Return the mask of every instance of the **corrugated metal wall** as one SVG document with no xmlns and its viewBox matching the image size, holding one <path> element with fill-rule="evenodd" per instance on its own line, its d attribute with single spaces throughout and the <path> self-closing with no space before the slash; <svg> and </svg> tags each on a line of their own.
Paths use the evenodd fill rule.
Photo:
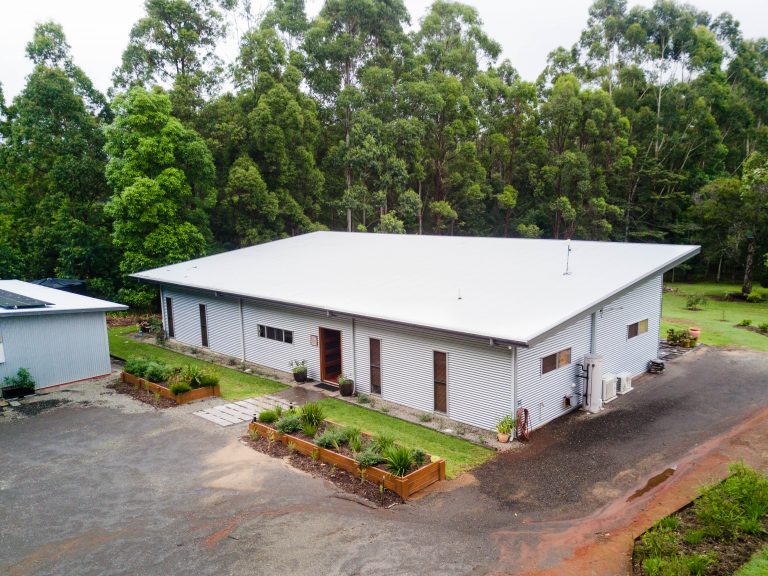
<svg viewBox="0 0 768 576">
<path fill-rule="evenodd" d="M 245 303 L 244 310 L 246 341 L 246 357 L 249 361 L 283 371 L 290 371 L 289 363 L 293 360 L 305 360 L 308 368 L 308 377 L 315 380 L 320 380 L 320 365 L 319 346 L 311 345 L 311 336 L 319 337 L 319 327 L 342 331 L 342 373 L 351 379 L 356 379 L 354 371 L 354 352 L 352 336 L 352 320 L 333 317 L 328 317 L 319 312 L 299 310 L 282 307 L 249 303 Z M 258 336 L 257 324 L 293 331 L 293 345 Z"/>
<path fill-rule="evenodd" d="M 590 352 L 591 338 L 591 316 L 587 315 L 541 342 L 530 348 L 519 348 L 517 364 L 517 398 L 518 406 L 528 408 L 531 428 L 536 428 L 558 417 L 575 408 L 581 398 L 574 393 L 581 392 L 581 385 L 576 377 L 578 364 L 582 362 L 584 356 Z M 541 375 L 541 359 L 548 355 L 571 347 L 571 364 Z M 574 394 L 571 407 L 567 408 L 563 406 L 563 397 L 567 394 Z M 573 382 L 578 384 L 576 390 L 572 386 Z"/>
<path fill-rule="evenodd" d="M 0 365 L 0 381 L 6 376 L 14 376 L 20 367 L 28 368 L 36 382 L 37 389 L 107 374 L 111 371 L 105 316 L 103 312 L 66 314 L 27 316 L 0 319 L 0 333 L 3 337 L 6 362 Z"/>
<path fill-rule="evenodd" d="M 370 392 L 369 339 L 374 338 L 381 339 L 381 363 L 382 397 L 386 400 L 429 412 L 433 412 L 433 351 L 447 352 L 448 392 L 448 416 L 455 420 L 491 430 L 503 416 L 512 412 L 512 350 L 433 334 L 410 327 L 397 327 L 358 319 L 355 323 L 358 390 Z"/>
<path fill-rule="evenodd" d="M 660 305 L 662 290 L 662 276 L 660 275 L 646 281 L 624 295 L 605 304 L 597 314 L 597 341 L 596 351 L 604 356 L 603 371 L 615 373 L 626 371 L 638 376 L 646 371 L 649 360 L 657 357 L 658 351 L 660 323 Z M 648 319 L 648 331 L 631 339 L 627 338 L 627 326 L 644 319 Z"/>
<path fill-rule="evenodd" d="M 196 346 L 202 346 L 200 323 L 199 304 L 205 304 L 208 322 L 208 330 L 209 348 L 214 351 L 237 358 L 242 358 L 242 337 L 240 327 L 240 309 L 239 300 L 231 298 L 215 297 L 167 288 L 163 290 L 164 296 L 172 299 L 175 339 L 180 342 Z M 165 297 L 162 302 L 164 323 L 167 330 L 167 320 L 165 306 Z"/>
</svg>

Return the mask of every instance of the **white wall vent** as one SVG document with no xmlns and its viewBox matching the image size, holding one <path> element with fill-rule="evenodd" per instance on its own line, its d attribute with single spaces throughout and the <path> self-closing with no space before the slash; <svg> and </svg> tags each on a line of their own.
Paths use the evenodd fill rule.
<svg viewBox="0 0 768 576">
<path fill-rule="evenodd" d="M 621 372 L 616 375 L 617 383 L 616 382 L 617 394 L 625 394 L 632 390 L 632 374 L 629 372 Z"/>
<path fill-rule="evenodd" d="M 602 397 L 603 403 L 607 403 L 617 398 L 617 379 L 616 375 L 609 373 L 605 373 L 602 377 Z"/>
</svg>

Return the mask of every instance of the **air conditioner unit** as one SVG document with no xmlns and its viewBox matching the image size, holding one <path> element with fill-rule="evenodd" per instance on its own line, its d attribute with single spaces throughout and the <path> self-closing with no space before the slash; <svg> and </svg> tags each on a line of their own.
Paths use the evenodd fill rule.
<svg viewBox="0 0 768 576">
<path fill-rule="evenodd" d="M 625 394 L 632 390 L 632 374 L 629 372 L 621 372 L 616 375 L 617 382 L 617 386 L 616 386 L 618 394 Z"/>
<path fill-rule="evenodd" d="M 602 377 L 602 397 L 603 403 L 607 403 L 617 398 L 617 379 L 616 375 L 609 373 L 605 373 Z"/>
</svg>

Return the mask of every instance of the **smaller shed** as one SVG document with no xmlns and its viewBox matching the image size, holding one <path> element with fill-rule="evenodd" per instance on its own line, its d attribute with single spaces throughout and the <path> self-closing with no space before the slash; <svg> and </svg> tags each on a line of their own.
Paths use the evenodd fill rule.
<svg viewBox="0 0 768 576">
<path fill-rule="evenodd" d="M 127 306 L 16 280 L 0 280 L 0 381 L 7 376 L 14 376 L 20 368 L 27 368 L 36 382 L 37 389 L 63 384 L 107 374 L 111 372 L 105 312 L 126 310 Z"/>
</svg>

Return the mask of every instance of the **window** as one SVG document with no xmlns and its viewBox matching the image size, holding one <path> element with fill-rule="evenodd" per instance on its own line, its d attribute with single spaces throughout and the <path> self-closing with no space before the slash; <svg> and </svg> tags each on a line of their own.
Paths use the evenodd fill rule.
<svg viewBox="0 0 768 576">
<path fill-rule="evenodd" d="M 201 338 L 201 342 L 203 347 L 208 347 L 208 331 L 207 320 L 206 305 L 200 303 L 199 308 L 200 322 Z"/>
<path fill-rule="evenodd" d="M 434 395 L 434 410 L 438 412 L 447 413 L 447 355 L 445 352 L 433 351 Z"/>
<path fill-rule="evenodd" d="M 260 337 L 266 338 L 277 341 L 292 344 L 293 342 L 293 332 L 288 330 L 281 329 L 263 325 L 258 325 L 258 333 Z"/>
<path fill-rule="evenodd" d="M 381 394 L 381 340 L 370 338 L 370 375 L 371 393 Z"/>
<path fill-rule="evenodd" d="M 648 332 L 648 320 L 646 319 L 635 323 L 628 326 L 628 333 L 627 338 L 630 339 L 644 333 Z"/>
<path fill-rule="evenodd" d="M 169 338 L 174 338 L 174 328 L 173 309 L 172 300 L 170 297 L 166 297 L 166 310 L 167 330 L 167 334 Z"/>
<path fill-rule="evenodd" d="M 541 371 L 542 375 L 567 365 L 571 364 L 571 348 L 568 348 L 547 356 L 546 356 L 541 359 Z"/>
</svg>

